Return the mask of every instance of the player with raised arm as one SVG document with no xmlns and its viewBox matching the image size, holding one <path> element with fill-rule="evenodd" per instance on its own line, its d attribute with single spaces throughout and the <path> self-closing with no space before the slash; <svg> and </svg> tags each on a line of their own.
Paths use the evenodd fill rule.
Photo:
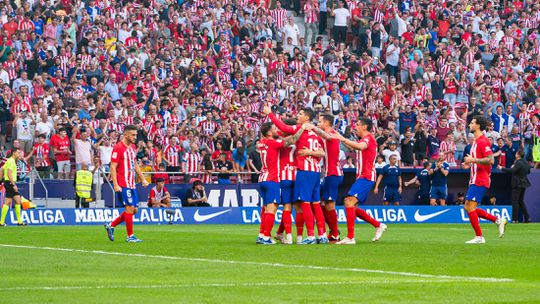
<svg viewBox="0 0 540 304">
<path fill-rule="evenodd" d="M 133 216 L 137 213 L 137 209 L 139 201 L 136 187 L 135 178 L 136 173 L 142 182 L 142 186 L 147 187 L 148 183 L 141 171 L 136 160 L 137 151 L 135 145 L 137 137 L 137 127 L 134 125 L 127 125 L 124 130 L 123 137 L 121 141 L 116 144 L 112 151 L 110 168 L 111 176 L 113 182 L 114 190 L 117 193 L 118 199 L 125 206 L 125 210 L 114 220 L 110 223 L 105 225 L 108 236 L 111 241 L 114 241 L 114 228 L 121 223 L 125 221 L 127 232 L 127 242 L 136 243 L 143 241 L 139 239 L 133 234 Z"/>
<path fill-rule="evenodd" d="M 323 144 L 324 144 L 325 156 L 324 163 L 326 171 L 326 175 L 323 182 L 322 195 L 324 206 L 323 211 L 330 230 L 329 235 L 329 241 L 332 243 L 339 241 L 338 221 L 337 214 L 335 207 L 335 203 L 338 197 L 339 187 L 343 180 L 343 172 L 339 163 L 340 145 L 340 141 L 337 139 L 330 136 L 337 133 L 333 128 L 334 120 L 334 116 L 328 113 L 319 115 L 318 126 L 312 129 L 324 139 Z"/>
<path fill-rule="evenodd" d="M 470 167 L 470 175 L 469 188 L 466 195 L 464 208 L 468 215 L 471 224 L 475 232 L 476 237 L 466 243 L 471 244 L 483 244 L 485 242 L 479 222 L 479 217 L 494 222 L 498 227 L 500 239 L 504 236 L 507 220 L 496 217 L 481 209 L 477 208 L 478 204 L 482 199 L 485 193 L 490 187 L 491 178 L 490 178 L 492 166 L 494 162 L 494 157 L 491 148 L 491 141 L 485 136 L 484 131 L 487 127 L 488 122 L 485 117 L 480 115 L 474 117 L 469 125 L 470 132 L 474 134 L 475 139 L 471 147 L 471 154 L 464 156 L 465 168 Z"/>
<path fill-rule="evenodd" d="M 258 236 L 256 244 L 276 244 L 271 238 L 271 231 L 274 223 L 277 207 L 280 202 L 280 198 L 279 155 L 280 149 L 295 143 L 303 132 L 303 127 L 298 130 L 294 135 L 286 138 L 285 140 L 277 139 L 277 128 L 270 122 L 266 122 L 260 127 L 262 137 L 256 146 L 261 156 L 262 167 L 259 179 L 260 187 L 260 196 L 262 197 L 265 210 L 263 218 L 261 219 L 263 228 L 263 236 Z"/>
<path fill-rule="evenodd" d="M 294 196 L 295 200 L 299 201 L 302 211 L 308 236 L 301 244 L 329 243 L 327 236 L 324 217 L 320 203 L 320 160 L 324 155 L 322 140 L 313 130 L 303 130 L 299 139 L 296 144 L 296 158 L 297 176 L 294 188 Z M 300 110 L 297 116 L 297 126 L 290 126 L 286 124 L 273 114 L 269 106 L 265 106 L 263 111 L 280 130 L 290 134 L 294 134 L 301 129 L 304 124 L 312 121 L 314 116 L 314 111 L 308 108 Z M 318 231 L 318 240 L 315 239 L 314 228 L 314 213 L 316 219 Z"/>
<path fill-rule="evenodd" d="M 283 206 L 283 211 L 280 225 L 276 233 L 276 239 L 285 244 L 292 244 L 292 217 L 291 215 L 293 203 L 295 202 L 294 193 L 294 185 L 296 178 L 296 161 L 295 156 L 296 146 L 294 145 L 293 145 L 280 149 L 279 157 L 280 175 L 280 180 L 281 202 Z M 304 225 L 303 214 L 299 205 L 295 203 L 296 217 L 295 221 L 297 236 L 297 243 L 301 243 L 303 239 L 303 227 Z M 290 118 L 283 121 L 288 125 L 296 125 L 296 119 Z M 282 235 L 284 231 L 286 235 Z"/>
<path fill-rule="evenodd" d="M 347 225 L 347 237 L 335 244 L 357 244 L 354 237 L 355 231 L 354 232 L 356 216 L 376 227 L 375 235 L 372 241 L 378 241 L 387 228 L 385 224 L 379 222 L 373 218 L 363 210 L 357 207 L 358 202 L 364 203 L 367 198 L 370 191 L 374 185 L 376 176 L 375 166 L 375 161 L 377 154 L 377 143 L 371 131 L 373 124 L 372 120 L 364 117 L 360 117 L 355 128 L 360 139 L 358 142 L 350 140 L 337 133 L 331 136 L 338 139 L 350 148 L 356 150 L 357 179 L 349 191 L 347 196 L 344 201 L 346 213 Z"/>
</svg>

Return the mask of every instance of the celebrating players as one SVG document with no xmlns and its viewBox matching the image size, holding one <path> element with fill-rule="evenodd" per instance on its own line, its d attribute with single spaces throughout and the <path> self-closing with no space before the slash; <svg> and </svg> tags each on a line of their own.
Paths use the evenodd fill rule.
<svg viewBox="0 0 540 304">
<path fill-rule="evenodd" d="M 290 146 L 281 148 L 279 153 L 280 179 L 281 203 L 283 206 L 283 212 L 281 222 L 277 232 L 276 233 L 276 237 L 282 244 L 292 244 L 292 219 L 291 214 L 292 210 L 292 206 L 295 201 L 294 196 L 294 185 L 296 177 L 296 165 L 295 154 L 296 148 L 294 144 Z M 304 225 L 303 214 L 299 205 L 295 203 L 296 217 L 297 243 L 301 243 L 303 240 L 303 227 Z M 284 122 L 288 125 L 296 125 L 296 119 L 285 119 Z M 283 234 L 285 231 L 285 237 Z"/>
<path fill-rule="evenodd" d="M 479 222 L 479 217 L 489 220 L 498 225 L 499 235 L 500 239 L 504 236 L 507 220 L 496 217 L 477 207 L 479 201 L 481 201 L 485 193 L 490 187 L 491 178 L 490 178 L 492 166 L 494 162 L 494 158 L 490 141 L 483 133 L 487 126 L 488 122 L 484 116 L 475 116 L 469 125 L 470 132 L 474 134 L 475 140 L 471 147 L 471 154 L 464 157 L 465 166 L 470 168 L 471 172 L 470 175 L 469 188 L 465 197 L 466 201 L 464 207 L 468 214 L 469 220 L 475 232 L 476 237 L 466 243 L 471 244 L 483 244 L 485 242 Z"/>
<path fill-rule="evenodd" d="M 148 181 L 144 178 L 136 160 L 137 151 L 135 145 L 137 134 L 137 127 L 133 125 L 129 125 L 124 128 L 123 138 L 114 148 L 112 152 L 110 170 L 115 192 L 117 192 L 118 197 L 125 207 L 124 212 L 117 217 L 113 222 L 105 225 L 109 239 L 114 242 L 114 228 L 120 223 L 125 222 L 127 233 L 127 242 L 134 243 L 143 242 L 139 239 L 133 234 L 133 216 L 137 213 L 137 209 L 139 201 L 135 181 L 135 173 L 142 181 L 142 187 L 148 186 Z"/>
<path fill-rule="evenodd" d="M 322 195 L 324 206 L 323 211 L 330 230 L 329 237 L 329 241 L 333 243 L 339 241 L 338 220 L 335 208 L 335 203 L 338 197 L 339 187 L 343 180 L 343 172 L 339 163 L 340 145 L 340 141 L 337 139 L 332 137 L 331 135 L 338 133 L 333 129 L 334 117 L 330 114 L 326 113 L 319 116 L 318 125 L 321 128 L 314 128 L 314 131 L 324 138 L 323 145 L 324 143 L 326 177 L 324 178 L 322 190 Z"/>
<path fill-rule="evenodd" d="M 308 236 L 301 244 L 329 243 L 329 241 L 326 235 L 324 217 L 320 204 L 320 160 L 325 154 L 322 148 L 322 140 L 313 130 L 304 130 L 296 144 L 297 164 L 297 178 L 294 187 L 294 198 L 300 202 Z M 301 128 L 303 124 L 311 122 L 314 116 L 313 110 L 306 108 L 300 111 L 297 115 L 297 126 L 290 126 L 284 123 L 272 113 L 270 106 L 265 106 L 263 112 L 268 115 L 272 122 L 282 131 L 290 134 L 294 134 Z M 314 213 L 317 222 L 318 238 L 316 241 L 314 234 Z"/>
<path fill-rule="evenodd" d="M 262 167 L 259 179 L 261 196 L 265 207 L 265 211 L 261 220 L 263 228 L 263 236 L 258 236 L 256 244 L 276 244 L 271 238 L 271 231 L 274 223 L 277 206 L 280 202 L 279 154 L 281 149 L 296 142 L 305 129 L 302 126 L 294 135 L 289 137 L 284 140 L 277 139 L 277 128 L 270 122 L 266 122 L 260 127 L 262 137 L 257 146 L 257 148 L 261 156 Z"/>
<path fill-rule="evenodd" d="M 349 191 L 347 196 L 344 201 L 346 213 L 347 225 L 347 237 L 335 244 L 356 244 L 354 232 L 356 217 L 358 217 L 374 226 L 376 229 L 375 235 L 372 241 L 378 241 L 387 228 L 385 224 L 379 222 L 373 218 L 363 210 L 356 207 L 359 202 L 364 203 L 369 193 L 375 182 L 376 173 L 374 165 L 377 152 L 377 144 L 375 138 L 371 132 L 373 122 L 369 119 L 364 117 L 360 117 L 357 123 L 356 128 L 357 134 L 362 138 L 357 142 L 352 141 L 337 133 L 332 136 L 338 139 L 352 149 L 356 150 L 357 166 L 357 179 Z"/>
</svg>

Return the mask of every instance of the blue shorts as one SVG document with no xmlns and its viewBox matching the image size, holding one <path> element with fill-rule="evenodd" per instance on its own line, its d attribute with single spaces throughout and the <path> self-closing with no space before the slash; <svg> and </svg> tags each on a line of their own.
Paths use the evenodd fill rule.
<svg viewBox="0 0 540 304">
<path fill-rule="evenodd" d="M 339 187 L 341 184 L 343 180 L 343 176 L 326 176 L 323 182 L 322 189 L 322 194 L 323 200 L 328 201 L 337 201 L 339 191 Z"/>
<path fill-rule="evenodd" d="M 402 201 L 401 200 L 401 195 L 398 190 L 398 188 L 392 187 L 385 187 L 384 189 L 383 196 L 383 200 L 386 202 L 393 203 Z"/>
<path fill-rule="evenodd" d="M 280 182 L 281 196 L 281 203 L 284 204 L 290 204 L 295 202 L 294 195 L 294 181 L 290 180 L 284 180 Z"/>
<path fill-rule="evenodd" d="M 430 198 L 433 199 L 442 199 L 446 200 L 448 191 L 447 190 L 447 186 L 432 186 L 430 192 Z"/>
<path fill-rule="evenodd" d="M 296 181 L 294 185 L 294 199 L 304 202 L 309 202 L 311 203 L 320 201 L 320 173 L 311 171 L 297 170 Z"/>
<path fill-rule="evenodd" d="M 474 201 L 478 203 L 480 203 L 485 194 L 488 189 L 488 188 L 482 186 L 478 186 L 473 184 L 469 186 L 465 199 L 469 201 Z"/>
<path fill-rule="evenodd" d="M 259 185 L 260 191 L 260 195 L 263 201 L 263 205 L 265 205 L 273 203 L 279 204 L 281 200 L 280 197 L 280 185 L 278 182 L 268 181 L 264 181 L 266 182 L 261 182 Z"/>
<path fill-rule="evenodd" d="M 374 181 L 371 181 L 364 178 L 360 178 L 356 180 L 356 181 L 351 187 L 348 193 L 349 196 L 353 196 L 357 198 L 359 203 L 363 203 L 366 201 L 370 191 L 375 183 Z"/>
<path fill-rule="evenodd" d="M 429 202 L 430 197 L 429 192 L 420 192 L 419 190 L 417 197 L 417 203 L 421 205 L 425 205 L 430 203 Z"/>
<path fill-rule="evenodd" d="M 121 192 L 117 192 L 117 200 L 120 202 L 125 206 L 129 206 L 138 207 L 139 201 L 137 189 L 123 188 L 122 188 Z"/>
</svg>

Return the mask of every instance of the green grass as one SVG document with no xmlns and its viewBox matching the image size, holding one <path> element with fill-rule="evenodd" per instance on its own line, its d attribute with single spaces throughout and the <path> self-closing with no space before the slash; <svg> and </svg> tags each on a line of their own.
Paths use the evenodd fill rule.
<svg viewBox="0 0 540 304">
<path fill-rule="evenodd" d="M 123 226 L 117 228 L 115 243 L 108 241 L 103 227 L 8 227 L 0 230 L 0 257 L 3 262 L 0 278 L 0 303 L 293 303 L 387 303 L 391 302 L 434 303 L 540 303 L 540 225 L 532 224 L 509 225 L 505 239 L 498 239 L 495 225 L 482 224 L 487 243 L 483 245 L 467 245 L 463 243 L 474 235 L 468 225 L 426 225 L 391 225 L 380 243 L 370 243 L 374 229 L 366 225 L 357 226 L 357 246 L 318 245 L 308 246 L 291 245 L 262 246 L 254 244 L 257 227 L 248 225 L 187 225 L 135 226 L 136 235 L 145 241 L 140 244 L 128 244 L 124 242 L 125 230 Z M 510 282 L 482 281 L 462 277 L 505 278 Z M 436 277 L 407 276 L 388 272 L 401 272 L 436 275 Z M 60 251 L 52 248 L 80 249 L 78 251 Z M 384 272 L 367 272 L 360 269 L 380 270 Z M 299 267 L 303 265 L 322 266 L 318 268 Z M 25 246 L 7 248 L 6 244 Z"/>
</svg>

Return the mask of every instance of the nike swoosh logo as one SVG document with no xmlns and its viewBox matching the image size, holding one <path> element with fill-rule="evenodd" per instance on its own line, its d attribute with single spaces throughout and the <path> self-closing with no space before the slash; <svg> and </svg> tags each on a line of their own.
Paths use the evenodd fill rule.
<svg viewBox="0 0 540 304">
<path fill-rule="evenodd" d="M 450 210 L 451 209 L 446 209 L 441 211 L 429 214 L 423 215 L 419 214 L 419 210 L 416 211 L 414 215 L 414 217 L 415 221 L 419 222 L 423 222 L 435 217 L 446 212 Z"/>
<path fill-rule="evenodd" d="M 220 215 L 231 211 L 231 209 L 226 210 L 204 215 L 199 214 L 199 209 L 195 212 L 194 216 L 194 220 L 197 222 L 203 222 L 218 216 Z"/>
</svg>

